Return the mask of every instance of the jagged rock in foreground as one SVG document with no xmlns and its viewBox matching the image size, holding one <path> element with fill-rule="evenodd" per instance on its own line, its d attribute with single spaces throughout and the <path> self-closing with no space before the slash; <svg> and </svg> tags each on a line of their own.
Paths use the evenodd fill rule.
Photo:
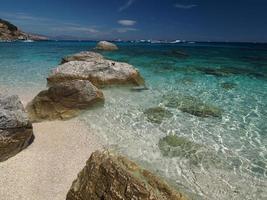
<svg viewBox="0 0 267 200">
<path fill-rule="evenodd" d="M 58 66 L 57 68 L 53 70 L 51 75 L 47 79 L 48 85 L 68 80 L 88 80 L 97 87 L 101 87 L 109 85 L 123 85 L 127 84 L 136 85 L 144 85 L 144 79 L 140 75 L 139 71 L 129 64 L 125 63 L 112 61 L 113 60 L 102 59 L 98 56 L 93 57 L 86 61 L 71 61 Z"/>
<path fill-rule="evenodd" d="M 110 42 L 105 41 L 101 41 L 97 44 L 96 49 L 99 50 L 104 50 L 109 51 L 118 50 L 118 47 L 114 44 Z"/>
<path fill-rule="evenodd" d="M 20 30 L 16 26 L 5 20 L 1 19 L 0 20 L 0 41 L 7 41 L 24 40 L 30 39 L 33 40 L 47 40 L 48 38 L 41 36 L 30 34 L 25 33 Z"/>
<path fill-rule="evenodd" d="M 67 195 L 66 200 L 184 200 L 188 199 L 180 193 L 172 189 L 165 182 L 148 171 L 139 167 L 138 165 L 124 157 L 115 155 L 108 152 L 101 152 L 97 151 L 91 155 L 84 168 L 79 174 L 77 180 L 74 181 Z"/>
<path fill-rule="evenodd" d="M 17 95 L 9 95 L 0 93 L 0 162 L 4 161 L 20 152 L 20 151 L 24 149 L 32 142 L 34 138 L 33 133 L 32 125 L 28 119 L 27 115 L 22 104 Z"/>
<path fill-rule="evenodd" d="M 80 112 L 82 110 L 89 108 L 94 105 L 98 103 L 103 103 L 104 100 L 103 93 L 88 81 L 84 80 L 74 80 L 58 83 L 53 85 L 47 90 L 42 91 L 28 104 L 26 108 L 28 112 L 30 120 L 33 122 L 43 121 L 44 120 L 67 119 L 77 116 Z"/>
<path fill-rule="evenodd" d="M 103 56 L 100 54 L 95 52 L 89 51 L 84 51 L 73 55 L 67 56 L 62 59 L 61 64 L 62 64 L 72 61 L 90 61 L 96 59 L 103 59 Z"/>
</svg>

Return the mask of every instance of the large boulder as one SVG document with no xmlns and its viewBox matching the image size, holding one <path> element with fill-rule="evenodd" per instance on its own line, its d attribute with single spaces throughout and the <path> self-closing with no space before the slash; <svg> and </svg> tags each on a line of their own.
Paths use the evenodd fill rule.
<svg viewBox="0 0 267 200">
<path fill-rule="evenodd" d="M 28 104 L 26 108 L 28 112 L 31 121 L 36 122 L 44 120 L 64 119 L 68 119 L 76 116 L 80 111 L 88 108 L 96 104 L 104 101 L 103 93 L 88 81 L 84 80 L 74 80 L 58 83 L 53 85 L 47 90 L 42 91 Z"/>
<path fill-rule="evenodd" d="M 71 61 L 64 64 L 60 65 L 52 71 L 51 75 L 47 79 L 48 85 L 64 81 L 71 80 L 89 80 L 93 84 L 98 87 L 102 87 L 104 86 L 118 84 L 144 85 L 144 80 L 140 75 L 139 71 L 129 64 L 121 62 L 116 62 L 111 60 L 95 58 L 87 61 Z"/>
<path fill-rule="evenodd" d="M 61 64 L 63 64 L 67 62 L 74 61 L 90 61 L 96 59 L 103 59 L 103 56 L 100 54 L 95 52 L 89 51 L 84 51 L 73 55 L 67 56 L 62 59 Z"/>
<path fill-rule="evenodd" d="M 118 50 L 118 47 L 114 44 L 110 42 L 105 41 L 101 41 L 97 44 L 96 49 L 99 50 L 104 50 L 109 51 Z"/>
<path fill-rule="evenodd" d="M 34 137 L 33 134 L 32 126 L 29 120 L 22 104 L 17 95 L 0 94 L 0 162 L 4 161 L 20 152 L 20 151 L 24 149 L 32 142 Z"/>
<path fill-rule="evenodd" d="M 108 152 L 101 152 L 97 151 L 91 155 L 84 168 L 79 174 L 77 179 L 73 183 L 67 195 L 67 200 L 139 200 L 185 200 L 186 198 L 180 193 L 174 190 L 162 180 L 154 175 L 150 172 L 144 169 L 141 169 L 138 165 L 124 157 L 115 155 Z"/>
</svg>

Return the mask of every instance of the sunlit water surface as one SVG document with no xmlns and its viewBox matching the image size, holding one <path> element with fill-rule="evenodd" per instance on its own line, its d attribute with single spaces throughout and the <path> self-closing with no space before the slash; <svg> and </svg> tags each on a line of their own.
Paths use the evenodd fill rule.
<svg viewBox="0 0 267 200">
<path fill-rule="evenodd" d="M 106 101 L 104 107 L 90 110 L 82 114 L 79 118 L 88 125 L 90 131 L 97 133 L 106 145 L 128 156 L 166 178 L 178 188 L 196 199 L 267 199 L 267 71 L 267 45 L 257 44 L 202 43 L 173 45 L 163 44 L 139 44 L 121 43 L 119 51 L 102 53 L 105 57 L 115 60 L 127 62 L 137 67 L 145 79 L 149 90 L 139 91 L 132 91 L 130 87 L 122 87 L 104 88 L 104 92 Z M 85 50 L 89 50 L 96 45 L 92 42 L 40 42 L 38 43 L 0 43 L 0 89 L 8 89 L 22 96 L 32 96 L 46 87 L 46 78 L 51 69 L 55 67 L 63 56 Z M 222 117 L 201 117 L 189 114 L 178 109 L 167 107 L 164 103 L 166 96 L 174 97 L 187 96 L 194 97 L 208 105 L 212 105 L 222 110 Z M 169 135 L 177 135 L 201 147 L 199 159 L 199 152 L 169 156 L 162 153 L 159 147 L 159 140 Z M 168 111 L 172 114 L 158 123 L 151 122 L 144 113 L 148 108 L 160 107 Z M 213 69 L 231 69 L 230 72 L 218 73 Z"/>
</svg>

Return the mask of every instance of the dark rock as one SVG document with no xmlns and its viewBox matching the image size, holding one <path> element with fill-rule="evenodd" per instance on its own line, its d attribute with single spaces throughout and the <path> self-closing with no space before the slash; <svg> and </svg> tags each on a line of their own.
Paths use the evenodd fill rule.
<svg viewBox="0 0 267 200">
<path fill-rule="evenodd" d="M 165 182 L 147 170 L 140 168 L 138 165 L 124 157 L 115 155 L 107 152 L 101 152 L 97 151 L 91 155 L 84 168 L 79 174 L 77 179 L 73 183 L 67 195 L 66 200 L 186 200 L 187 198 L 179 192 L 174 190 Z"/>
<path fill-rule="evenodd" d="M 226 82 L 225 82 L 221 84 L 221 87 L 225 89 L 225 90 L 229 90 L 233 89 L 238 85 L 236 83 Z"/>
<path fill-rule="evenodd" d="M 174 157 L 181 157 L 190 158 L 192 155 L 197 153 L 202 147 L 202 146 L 191 141 L 184 137 L 180 137 L 176 135 L 169 135 L 165 137 L 160 139 L 158 145 L 161 152 L 163 156 Z"/>
<path fill-rule="evenodd" d="M 175 82 L 177 83 L 181 83 L 185 85 L 192 85 L 194 83 L 194 79 L 190 77 L 185 77 L 181 79 L 179 79 Z"/>
<path fill-rule="evenodd" d="M 30 120 L 34 122 L 45 120 L 64 119 L 68 119 L 74 117 L 79 114 L 81 110 L 87 109 L 99 103 L 103 103 L 104 100 L 103 93 L 88 81 L 84 80 L 75 80 L 58 83 L 53 85 L 47 90 L 41 92 L 28 104 L 26 108 L 29 114 Z"/>
<path fill-rule="evenodd" d="M 132 91 L 140 92 L 145 90 L 149 90 L 149 88 L 145 86 L 135 86 L 137 87 L 132 87 L 131 90 Z"/>
<path fill-rule="evenodd" d="M 160 107 L 152 107 L 154 108 L 150 108 L 144 111 L 144 114 L 145 116 L 148 121 L 154 123 L 161 124 L 164 119 L 170 118 L 174 115 L 172 113 L 164 108 Z"/>
<path fill-rule="evenodd" d="M 206 104 L 202 102 L 196 98 L 191 96 L 187 96 L 181 95 L 175 96 L 171 95 L 167 95 L 166 97 L 165 95 L 163 102 L 166 107 L 175 108 L 176 108 L 182 111 L 199 117 L 221 117 L 222 113 L 222 110 L 214 106 Z"/>
<path fill-rule="evenodd" d="M 21 102 L 18 97 L 19 96 L 14 95 L 0 94 L 0 162 L 4 161 L 20 152 L 20 151 L 24 149 L 32 142 L 34 137 L 33 134 L 32 125 L 28 119 L 27 115 Z"/>
<path fill-rule="evenodd" d="M 211 75 L 219 77 L 226 77 L 236 75 L 249 76 L 259 78 L 265 78 L 266 76 L 264 73 L 258 72 L 248 68 L 244 68 L 228 67 L 221 67 L 219 68 L 195 68 L 200 72 L 209 75 Z"/>
<path fill-rule="evenodd" d="M 218 154 L 205 146 L 191 141 L 184 137 L 180 137 L 176 135 L 169 135 L 160 139 L 158 145 L 161 152 L 163 156 L 172 158 L 174 157 L 178 157 L 187 159 L 190 165 L 197 167 L 201 166 L 207 168 L 214 167 L 220 169 L 233 169 L 233 167 Z"/>
<path fill-rule="evenodd" d="M 189 57 L 189 53 L 188 55 L 187 53 L 180 50 L 172 50 L 171 53 L 171 55 L 176 56 L 174 57 L 185 59 L 183 58 L 188 58 Z"/>
</svg>

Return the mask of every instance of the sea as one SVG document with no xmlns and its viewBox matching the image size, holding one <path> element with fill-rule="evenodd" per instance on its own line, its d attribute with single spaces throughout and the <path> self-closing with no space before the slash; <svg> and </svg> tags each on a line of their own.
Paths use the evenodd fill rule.
<svg viewBox="0 0 267 200">
<path fill-rule="evenodd" d="M 139 70 L 146 83 L 146 88 L 135 88 L 128 86 L 107 87 L 102 89 L 105 96 L 105 106 L 90 109 L 77 117 L 88 126 L 88 131 L 95 133 L 108 148 L 125 155 L 164 178 L 178 190 L 185 193 L 192 199 L 201 199 L 222 200 L 235 199 L 239 200 L 252 199 L 262 200 L 267 199 L 267 44 L 245 43 L 221 43 L 203 42 L 170 44 L 166 43 L 142 43 L 118 42 L 119 51 L 99 52 L 105 57 L 116 61 L 127 62 Z M 82 51 L 93 50 L 97 42 L 75 41 L 47 41 L 27 43 L 19 42 L 0 43 L 0 91 L 7 90 L 17 94 L 28 101 L 40 91 L 46 89 L 46 78 L 52 69 L 60 63 L 62 57 Z"/>
</svg>

